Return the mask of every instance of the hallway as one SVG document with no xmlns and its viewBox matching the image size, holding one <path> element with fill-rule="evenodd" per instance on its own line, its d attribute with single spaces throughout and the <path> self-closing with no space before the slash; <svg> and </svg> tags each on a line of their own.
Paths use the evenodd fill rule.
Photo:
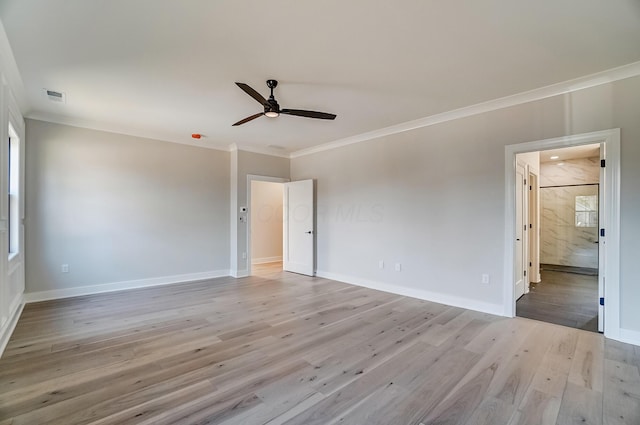
<svg viewBox="0 0 640 425">
<path fill-rule="evenodd" d="M 541 283 L 530 283 L 530 293 L 522 296 L 516 303 L 516 313 L 517 317 L 523 317 L 590 331 L 597 332 L 598 320 L 598 276 L 570 273 L 557 271 L 543 270 Z"/>
</svg>

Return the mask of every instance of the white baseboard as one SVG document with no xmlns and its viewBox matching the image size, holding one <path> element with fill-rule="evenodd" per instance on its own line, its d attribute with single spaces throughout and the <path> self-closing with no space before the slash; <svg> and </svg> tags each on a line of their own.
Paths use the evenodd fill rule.
<svg viewBox="0 0 640 425">
<path fill-rule="evenodd" d="M 248 277 L 249 275 L 249 273 L 247 269 L 243 270 L 231 270 L 230 275 L 231 276 L 235 278 L 239 278 Z"/>
<path fill-rule="evenodd" d="M 4 324 L 0 330 L 0 357 L 1 357 L 17 324 L 19 318 L 23 310 L 24 306 L 23 297 L 21 297 L 18 307 L 14 311 L 7 322 Z"/>
<path fill-rule="evenodd" d="M 412 288 L 381 282 L 318 270 L 316 276 L 343 282 L 376 290 L 438 303 L 487 313 L 502 316 L 504 316 L 504 310 L 502 305 L 486 303 L 466 298 Z"/>
<path fill-rule="evenodd" d="M 216 271 L 202 272 L 142 279 L 78 287 L 35 292 L 26 293 L 24 297 L 26 303 L 36 302 L 57 299 L 102 293 L 124 290 L 164 285 L 178 283 L 184 283 L 229 276 L 229 270 L 218 270 Z"/>
<path fill-rule="evenodd" d="M 619 330 L 619 334 L 617 338 L 611 338 L 622 342 L 638 346 L 640 346 L 640 331 L 631 330 L 622 328 Z"/>
<path fill-rule="evenodd" d="M 282 256 L 274 256 L 272 257 L 268 257 L 256 258 L 252 259 L 252 263 L 253 265 L 258 264 L 262 264 L 276 262 L 282 261 Z"/>
</svg>

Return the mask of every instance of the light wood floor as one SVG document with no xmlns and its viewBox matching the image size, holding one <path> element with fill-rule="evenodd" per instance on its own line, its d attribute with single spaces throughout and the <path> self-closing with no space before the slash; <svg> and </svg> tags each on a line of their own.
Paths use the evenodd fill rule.
<svg viewBox="0 0 640 425">
<path fill-rule="evenodd" d="M 0 425 L 11 424 L 295 424 L 416 424 L 640 424 L 640 348 L 605 340 L 601 335 L 521 318 L 507 319 L 361 288 L 324 279 L 294 275 L 266 266 L 255 270 L 261 275 L 237 280 L 230 278 L 98 295 L 27 305 L 0 364 Z"/>
</svg>

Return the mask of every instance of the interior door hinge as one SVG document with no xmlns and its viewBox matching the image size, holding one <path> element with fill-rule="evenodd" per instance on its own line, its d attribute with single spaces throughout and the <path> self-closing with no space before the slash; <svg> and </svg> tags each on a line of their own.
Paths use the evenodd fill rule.
<svg viewBox="0 0 640 425">
<path fill-rule="evenodd" d="M 601 237 L 605 237 L 605 229 L 603 228 L 601 229 L 600 230 L 600 235 Z"/>
<path fill-rule="evenodd" d="M 529 262 L 529 267 L 532 267 L 532 262 Z"/>
<path fill-rule="evenodd" d="M 604 306 L 604 299 L 605 301 L 604 297 L 601 297 L 599 300 L 599 304 L 602 306 Z"/>
<path fill-rule="evenodd" d="M 600 164 L 601 168 L 605 168 L 605 161 L 606 163 L 605 159 L 601 159 L 601 160 Z"/>
<path fill-rule="evenodd" d="M 527 274 L 526 269 L 524 272 L 524 276 L 528 275 Z"/>
<path fill-rule="evenodd" d="M 530 222 L 529 227 L 531 229 L 532 229 L 532 225 Z"/>
<path fill-rule="evenodd" d="M 528 184 L 527 183 L 527 181 L 525 178 L 524 180 L 524 185 Z"/>
</svg>

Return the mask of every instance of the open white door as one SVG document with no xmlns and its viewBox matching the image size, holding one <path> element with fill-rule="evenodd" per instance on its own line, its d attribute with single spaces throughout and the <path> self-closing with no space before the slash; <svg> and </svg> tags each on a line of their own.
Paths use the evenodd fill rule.
<svg viewBox="0 0 640 425">
<path fill-rule="evenodd" d="M 315 209 L 313 192 L 314 188 L 314 180 L 304 180 L 284 184 L 284 197 L 283 256 L 283 270 L 298 273 L 314 277 L 315 240 L 314 235 L 314 225 Z"/>
<path fill-rule="evenodd" d="M 524 203 L 526 178 L 525 180 L 526 170 L 521 164 L 517 164 L 516 171 L 515 187 L 516 191 L 515 195 L 516 211 L 515 251 L 514 277 L 515 295 L 516 300 L 522 296 L 525 292 L 526 281 L 525 280 L 525 253 L 526 253 L 524 244 L 525 234 L 525 212 Z"/>
</svg>

